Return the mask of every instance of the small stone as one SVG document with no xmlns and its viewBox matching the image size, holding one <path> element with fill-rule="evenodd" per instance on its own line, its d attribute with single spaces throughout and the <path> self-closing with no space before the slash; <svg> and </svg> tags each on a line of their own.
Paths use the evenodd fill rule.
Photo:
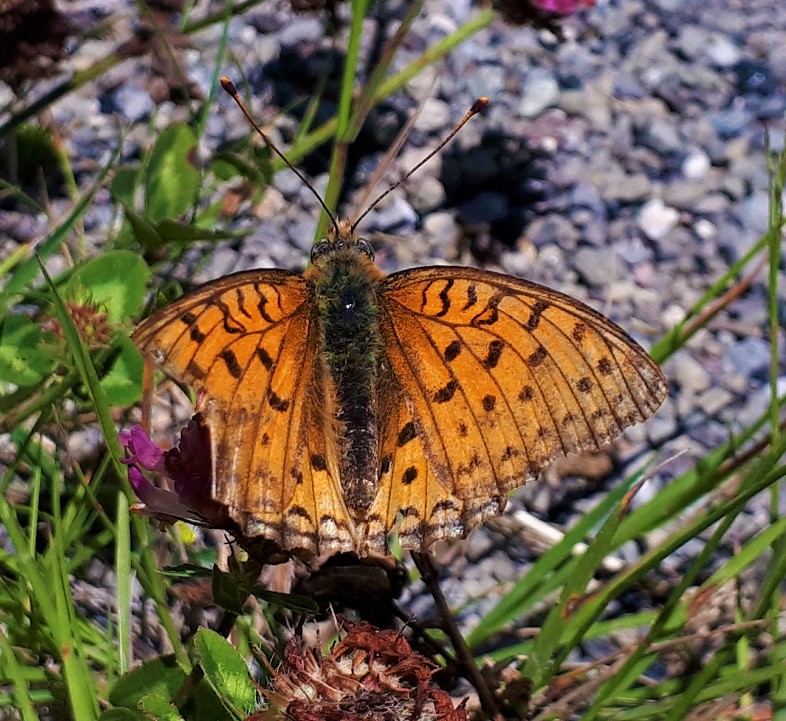
<svg viewBox="0 0 786 721">
<path fill-rule="evenodd" d="M 130 122 L 135 123 L 147 118 L 152 114 L 155 109 L 155 104 L 147 91 L 128 85 L 122 85 L 112 93 L 112 104 L 115 110 L 121 114 L 124 118 Z"/>
<path fill-rule="evenodd" d="M 295 16 L 287 21 L 278 36 L 279 44 L 283 47 L 287 47 L 299 45 L 310 42 L 318 42 L 324 35 L 324 26 L 322 20 L 316 17 L 299 17 Z"/>
<path fill-rule="evenodd" d="M 706 242 L 714 239 L 717 234 L 717 227 L 710 221 L 702 218 L 696 221 L 693 228 L 697 236 Z"/>
<path fill-rule="evenodd" d="M 728 351 L 727 358 L 734 370 L 748 377 L 755 377 L 761 380 L 766 379 L 770 361 L 770 350 L 768 341 L 762 338 L 748 337 L 737 341 Z"/>
<path fill-rule="evenodd" d="M 733 398 L 732 394 L 727 390 L 718 386 L 709 388 L 696 399 L 696 406 L 701 409 L 710 416 L 714 416 L 725 407 L 732 402 Z"/>
<path fill-rule="evenodd" d="M 757 190 L 744 200 L 742 206 L 741 219 L 744 227 L 760 235 L 767 231 L 769 224 L 769 197 L 767 192 L 763 190 Z"/>
<path fill-rule="evenodd" d="M 452 214 L 444 211 L 429 214 L 425 217 L 422 227 L 423 234 L 432 246 L 432 252 L 446 260 L 454 255 L 459 233 L 459 228 Z"/>
<path fill-rule="evenodd" d="M 412 205 L 418 213 L 424 214 L 442 206 L 446 197 L 445 189 L 436 177 L 429 175 L 425 175 L 420 178 L 413 181 L 413 187 L 408 194 L 410 198 Z"/>
<path fill-rule="evenodd" d="M 707 117 L 717 133 L 722 139 L 727 140 L 738 136 L 754 122 L 754 115 L 739 103 L 735 103 L 731 107 L 721 110 L 708 112 Z"/>
<path fill-rule="evenodd" d="M 540 247 L 548 243 L 556 243 L 565 250 L 571 250 L 576 248 L 580 235 L 574 224 L 560 214 L 552 213 L 533 220 L 527 228 L 526 236 L 534 246 Z"/>
<path fill-rule="evenodd" d="M 275 174 L 272 183 L 273 187 L 281 193 L 284 198 L 290 198 L 298 194 L 303 185 L 302 181 L 294 171 L 289 168 L 285 168 Z"/>
<path fill-rule="evenodd" d="M 658 240 L 668 234 L 677 224 L 679 220 L 679 212 L 673 208 L 666 206 L 660 198 L 654 198 L 645 204 L 639 212 L 637 221 L 640 229 L 652 240 Z"/>
<path fill-rule="evenodd" d="M 704 391 L 711 386 L 711 376 L 704 366 L 686 351 L 677 351 L 668 362 L 669 375 L 685 394 L 695 394 Z"/>
<path fill-rule="evenodd" d="M 678 431 L 678 425 L 676 417 L 674 405 L 670 398 L 666 400 L 653 417 L 649 419 L 645 425 L 646 433 L 650 443 L 654 446 L 658 446 L 667 440 L 677 435 Z"/>
<path fill-rule="evenodd" d="M 449 125 L 451 120 L 451 115 L 450 106 L 444 101 L 433 97 L 427 99 L 424 104 L 422 110 L 415 121 L 414 128 L 422 132 L 430 134 L 441 131 Z"/>
<path fill-rule="evenodd" d="M 678 131 L 672 123 L 668 120 L 654 118 L 645 128 L 640 139 L 641 144 L 661 154 L 675 153 L 681 148 L 682 144 Z"/>
<path fill-rule="evenodd" d="M 207 266 L 201 271 L 195 274 L 193 279 L 195 283 L 204 283 L 221 277 L 228 274 L 234 270 L 239 256 L 238 252 L 228 246 L 220 246 L 214 250 L 210 256 L 210 260 Z"/>
<path fill-rule="evenodd" d="M 640 201 L 650 196 L 652 191 L 652 187 L 650 182 L 644 174 L 639 173 L 635 174 L 617 174 L 607 179 L 604 194 L 606 198 L 625 203 Z"/>
<path fill-rule="evenodd" d="M 726 68 L 730 67 L 738 63 L 741 58 L 741 51 L 727 36 L 720 34 L 714 34 L 704 51 L 708 59 L 717 67 Z"/>
<path fill-rule="evenodd" d="M 583 281 L 590 286 L 604 287 L 608 284 L 610 277 L 617 265 L 613 248 L 599 248 L 581 247 L 572 257 L 572 265 Z"/>
<path fill-rule="evenodd" d="M 254 207 L 253 212 L 255 217 L 261 220 L 268 220 L 280 216 L 286 209 L 287 203 L 280 191 L 273 186 L 268 186 L 261 201 Z"/>
<path fill-rule="evenodd" d="M 398 194 L 394 194 L 388 197 L 391 201 L 384 203 L 383 207 L 377 206 L 373 212 L 372 218 L 369 224 L 381 232 L 396 234 L 401 234 L 409 232 L 414 232 L 418 219 L 417 213 L 405 198 Z"/>
<path fill-rule="evenodd" d="M 522 98 L 518 107 L 518 115 L 527 118 L 535 117 L 558 101 L 560 94 L 558 82 L 551 72 L 542 68 L 532 68 L 526 75 L 521 92 Z"/>
<path fill-rule="evenodd" d="M 681 169 L 684 176 L 689 179 L 700 179 L 705 177 L 711 166 L 711 162 L 709 157 L 703 150 L 695 150 L 688 155 L 682 162 Z"/>
</svg>

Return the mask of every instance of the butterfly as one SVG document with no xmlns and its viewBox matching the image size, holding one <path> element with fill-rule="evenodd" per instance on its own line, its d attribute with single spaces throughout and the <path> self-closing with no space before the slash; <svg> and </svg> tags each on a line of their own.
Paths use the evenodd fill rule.
<svg viewBox="0 0 786 721">
<path fill-rule="evenodd" d="M 491 271 L 451 266 L 412 268 L 385 276 L 374 264 L 374 248 L 345 221 L 340 221 L 311 249 L 311 265 L 303 274 L 277 269 L 238 272 L 208 283 L 150 315 L 133 333 L 134 344 L 173 377 L 199 390 L 210 441 L 212 498 L 224 506 L 245 537 L 269 542 L 291 555 L 386 554 L 393 530 L 404 548 L 421 551 L 437 540 L 462 537 L 484 520 L 503 511 L 508 492 L 533 478 L 557 456 L 601 447 L 654 412 L 666 397 L 668 387 L 660 370 L 643 349 L 612 321 L 571 297 L 535 283 Z"/>
</svg>

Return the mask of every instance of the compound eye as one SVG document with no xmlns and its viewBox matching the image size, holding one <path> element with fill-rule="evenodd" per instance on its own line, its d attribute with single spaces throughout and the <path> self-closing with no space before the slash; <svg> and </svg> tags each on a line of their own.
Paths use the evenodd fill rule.
<svg viewBox="0 0 786 721">
<path fill-rule="evenodd" d="M 330 247 L 330 241 L 323 239 L 316 243 L 311 250 L 310 259 L 312 264 L 320 257 L 324 255 L 329 251 Z"/>
<path fill-rule="evenodd" d="M 361 238 L 356 241 L 356 247 L 358 251 L 364 254 L 372 260 L 374 259 L 375 255 L 374 249 L 370 243 L 365 239 Z"/>
</svg>

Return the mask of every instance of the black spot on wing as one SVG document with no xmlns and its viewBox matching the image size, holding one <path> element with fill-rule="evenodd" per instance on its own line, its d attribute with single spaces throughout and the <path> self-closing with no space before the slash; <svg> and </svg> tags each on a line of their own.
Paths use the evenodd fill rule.
<svg viewBox="0 0 786 721">
<path fill-rule="evenodd" d="M 466 311 L 477 303 L 477 294 L 476 287 L 474 283 L 470 283 L 467 287 L 467 300 L 465 304 L 462 309 L 462 311 Z"/>
<path fill-rule="evenodd" d="M 245 307 L 245 296 L 242 287 L 238 286 L 235 290 L 236 290 L 236 297 L 238 308 L 242 314 L 251 319 L 252 317 L 249 313 Z"/>
<path fill-rule="evenodd" d="M 185 312 L 180 318 L 181 322 L 190 327 L 189 328 L 190 337 L 194 342 L 199 343 L 203 342 L 205 340 L 206 336 L 199 328 L 197 324 L 197 319 L 195 315 L 190 312 Z"/>
<path fill-rule="evenodd" d="M 260 346 L 256 350 L 256 354 L 258 358 L 266 370 L 270 370 L 274 364 L 273 360 L 266 350 Z"/>
<path fill-rule="evenodd" d="M 436 392 L 433 397 L 433 400 L 438 403 L 444 403 L 450 401 L 458 388 L 458 383 L 456 379 L 451 379 L 448 383 Z"/>
<path fill-rule="evenodd" d="M 456 359 L 460 353 L 462 349 L 462 345 L 460 341 L 454 340 L 444 349 L 444 356 L 446 361 L 450 362 Z"/>
<path fill-rule="evenodd" d="M 523 402 L 528 402 L 534 398 L 534 391 L 532 387 L 528 385 L 523 387 L 518 396 L 519 400 Z"/>
<path fill-rule="evenodd" d="M 231 310 L 225 302 L 219 298 L 213 298 L 209 301 L 209 305 L 212 305 L 219 309 L 222 315 L 222 324 L 225 331 L 232 334 L 241 334 L 246 332 L 246 328 L 234 318 Z"/>
<path fill-rule="evenodd" d="M 412 483 L 416 479 L 418 475 L 418 471 L 413 465 L 407 468 L 402 476 L 402 482 L 404 485 L 408 485 Z"/>
<path fill-rule="evenodd" d="M 242 376 L 242 369 L 234 352 L 230 349 L 226 348 L 219 353 L 219 357 L 224 362 L 228 371 L 233 378 L 237 379 Z"/>
<path fill-rule="evenodd" d="M 587 327 L 583 322 L 577 322 L 574 326 L 572 332 L 572 337 L 575 342 L 581 344 L 584 338 L 586 333 Z"/>
<path fill-rule="evenodd" d="M 484 310 L 477 314 L 471 319 L 470 324 L 474 326 L 492 325 L 496 323 L 499 318 L 498 306 L 503 297 L 503 293 L 496 293 L 489 298 Z"/>
<path fill-rule="evenodd" d="M 604 376 L 612 375 L 613 369 L 612 364 L 608 357 L 604 357 L 599 360 L 597 365 L 599 373 Z"/>
<path fill-rule="evenodd" d="M 483 397 L 482 401 L 484 410 L 487 412 L 493 411 L 496 405 L 496 397 L 490 394 Z"/>
<path fill-rule="evenodd" d="M 495 339 L 490 342 L 489 345 L 486 358 L 482 361 L 482 365 L 487 369 L 494 369 L 498 364 L 505 345 L 504 341 L 500 339 Z"/>
<path fill-rule="evenodd" d="M 387 474 L 389 472 L 392 465 L 392 461 L 390 456 L 386 455 L 381 459 L 380 464 L 379 472 L 380 476 Z"/>
<path fill-rule="evenodd" d="M 288 410 L 289 406 L 289 400 L 280 398 L 272 389 L 269 393 L 269 403 L 271 407 L 275 410 L 280 412 L 284 412 Z"/>
<path fill-rule="evenodd" d="M 416 438 L 416 431 L 413 422 L 410 421 L 403 427 L 398 436 L 397 441 L 397 446 L 400 448 Z"/>
<path fill-rule="evenodd" d="M 530 367 L 536 367 L 542 364 L 548 355 L 547 352 L 543 346 L 539 346 L 536 350 L 529 355 L 527 359 L 527 362 Z"/>
<path fill-rule="evenodd" d="M 451 304 L 449 294 L 450 290 L 454 284 L 454 279 L 448 279 L 444 287 L 439 293 L 439 297 L 443 307 L 435 314 L 435 317 L 443 317 L 449 312 Z"/>
<path fill-rule="evenodd" d="M 325 471 L 327 467 L 325 459 L 322 455 L 316 454 L 311 456 L 310 460 L 312 468 L 317 471 Z"/>
<path fill-rule="evenodd" d="M 583 393 L 588 393 L 592 390 L 593 386 L 593 382 L 589 377 L 585 376 L 580 379 L 576 384 L 576 389 Z"/>
<path fill-rule="evenodd" d="M 267 296 L 261 291 L 259 286 L 255 284 L 255 289 L 259 298 L 257 305 L 257 309 L 261 317 L 267 322 L 273 325 L 274 319 L 269 314 L 266 309 L 268 302 Z"/>
<path fill-rule="evenodd" d="M 538 326 L 540 322 L 541 314 L 549 307 L 549 303 L 539 299 L 532 308 L 530 316 L 527 322 L 527 328 L 530 330 L 535 330 Z"/>
</svg>

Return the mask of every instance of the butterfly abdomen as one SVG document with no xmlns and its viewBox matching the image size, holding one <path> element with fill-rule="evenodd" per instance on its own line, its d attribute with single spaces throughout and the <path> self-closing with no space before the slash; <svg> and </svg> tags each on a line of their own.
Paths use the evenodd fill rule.
<svg viewBox="0 0 786 721">
<path fill-rule="evenodd" d="M 350 256 L 336 259 L 325 266 L 315 281 L 321 328 L 322 353 L 334 387 L 336 413 L 340 435 L 339 445 L 341 481 L 348 507 L 357 518 L 363 517 L 373 501 L 376 489 L 377 465 L 377 420 L 373 397 L 376 364 L 381 346 L 375 290 L 375 279 L 358 259 Z"/>
</svg>

